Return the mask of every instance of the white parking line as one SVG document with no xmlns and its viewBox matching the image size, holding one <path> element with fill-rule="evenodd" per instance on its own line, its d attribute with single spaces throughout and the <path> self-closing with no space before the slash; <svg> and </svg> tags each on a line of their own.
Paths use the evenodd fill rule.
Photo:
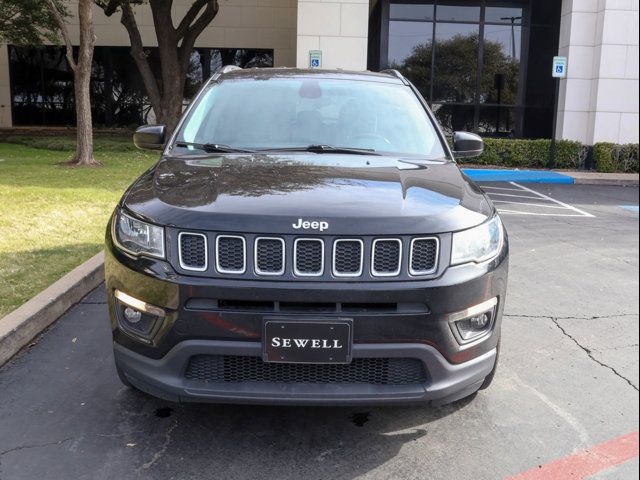
<svg viewBox="0 0 640 480">
<path fill-rule="evenodd" d="M 532 206 L 545 208 L 566 209 L 566 207 L 557 205 L 547 205 L 539 203 L 533 203 L 517 202 L 518 205 Z M 511 201 L 497 200 L 492 200 L 494 204 L 495 203 L 501 203 L 512 204 L 515 203 Z"/>
<path fill-rule="evenodd" d="M 573 206 L 552 198 L 548 196 L 523 186 L 515 183 L 516 182 L 511 182 L 512 185 L 520 187 L 524 190 L 534 194 L 540 197 L 556 203 L 567 208 L 576 212 L 586 217 L 594 218 L 594 215 L 577 208 Z"/>
<path fill-rule="evenodd" d="M 482 186 L 495 204 L 506 204 L 507 208 L 498 208 L 499 213 L 519 215 L 546 216 L 569 217 L 588 217 L 592 218 L 595 216 L 569 204 L 560 201 L 514 182 L 510 182 L 510 185 L 516 188 Z M 567 213 L 552 213 L 543 209 L 565 210 Z M 501 193 L 503 191 L 518 192 L 521 194 L 509 193 Z M 531 202 L 530 200 L 536 200 L 536 203 Z"/>
</svg>

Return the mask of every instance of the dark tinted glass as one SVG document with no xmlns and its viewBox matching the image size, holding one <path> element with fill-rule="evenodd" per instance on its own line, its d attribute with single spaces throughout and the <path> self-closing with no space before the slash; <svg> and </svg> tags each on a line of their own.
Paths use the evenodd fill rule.
<svg viewBox="0 0 640 480">
<path fill-rule="evenodd" d="M 478 127 L 478 132 L 482 134 L 486 134 L 499 137 L 510 137 L 514 135 L 515 126 L 516 109 L 512 107 L 480 107 L 480 117 Z"/>
<path fill-rule="evenodd" d="M 484 34 L 485 40 L 483 54 L 484 59 L 482 73 L 480 99 L 481 103 L 517 104 L 519 80 L 522 28 L 517 26 L 486 25 Z"/>
<path fill-rule="evenodd" d="M 462 105 L 440 104 L 434 104 L 432 109 L 446 134 L 450 135 L 457 131 L 472 131 L 474 124 L 474 111 L 475 109 L 473 105 Z"/>
<path fill-rule="evenodd" d="M 433 20 L 434 14 L 434 6 L 429 4 L 412 4 L 392 3 L 390 6 L 390 19 L 415 20 Z"/>
<path fill-rule="evenodd" d="M 436 32 L 434 87 L 434 101 L 441 102 L 469 103 L 475 100 L 478 53 L 479 25 L 467 24 L 436 23 Z"/>
<path fill-rule="evenodd" d="M 414 84 L 425 98 L 429 99 L 429 95 L 431 72 L 431 58 L 433 27 L 433 22 L 413 22 L 391 21 L 389 28 L 389 66 L 399 70 Z"/>
<path fill-rule="evenodd" d="M 438 22 L 445 21 L 459 21 L 480 22 L 480 12 L 481 8 L 477 6 L 456 5 L 438 4 L 436 12 L 436 19 Z"/>
<path fill-rule="evenodd" d="M 513 20 L 513 24 L 521 24 L 523 16 L 523 8 L 505 7 L 491 7 L 487 6 L 485 12 L 485 21 L 493 23 L 502 23 L 511 24 Z"/>
<path fill-rule="evenodd" d="M 73 74 L 67 63 L 65 48 L 57 46 L 37 47 L 23 47 L 9 46 L 9 61 L 12 92 L 13 124 L 18 125 L 71 125 L 75 123 L 75 113 L 73 87 Z M 95 126 L 127 126 L 155 122 L 141 77 L 127 47 L 107 47 L 97 46 L 94 51 L 91 80 L 92 115 Z M 199 89 L 204 80 L 208 79 L 221 65 L 233 64 L 244 67 L 264 67 L 273 65 L 273 49 L 213 49 L 197 48 L 192 54 L 183 95 L 188 99 Z M 147 48 L 148 57 L 152 70 L 159 71 L 160 67 L 158 48 Z"/>
</svg>

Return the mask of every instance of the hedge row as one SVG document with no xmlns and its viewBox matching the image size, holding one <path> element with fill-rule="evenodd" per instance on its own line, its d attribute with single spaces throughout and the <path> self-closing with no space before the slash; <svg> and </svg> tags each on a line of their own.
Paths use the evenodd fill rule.
<svg viewBox="0 0 640 480">
<path fill-rule="evenodd" d="M 524 139 L 503 139 L 485 138 L 485 150 L 479 158 L 461 159 L 461 162 L 473 164 L 515 168 L 547 168 L 551 141 L 547 139 L 530 140 Z M 593 156 L 597 170 L 603 172 L 639 172 L 639 144 L 618 145 L 610 143 L 598 143 L 593 148 Z M 556 144 L 556 168 L 563 169 L 584 169 L 590 148 L 576 141 L 559 140 Z"/>
<path fill-rule="evenodd" d="M 593 152 L 594 157 L 598 171 L 603 172 L 639 172 L 639 144 L 634 144 L 618 145 L 610 143 L 599 143 L 594 145 Z"/>
<path fill-rule="evenodd" d="M 480 157 L 469 159 L 470 163 L 485 165 L 493 165 L 506 167 L 529 168 L 547 168 L 551 141 L 547 139 L 528 140 L 524 139 L 503 139 L 485 138 L 485 150 Z M 562 140 L 556 143 L 556 168 L 573 169 L 578 169 L 584 166 L 587 150 L 580 142 Z"/>
</svg>

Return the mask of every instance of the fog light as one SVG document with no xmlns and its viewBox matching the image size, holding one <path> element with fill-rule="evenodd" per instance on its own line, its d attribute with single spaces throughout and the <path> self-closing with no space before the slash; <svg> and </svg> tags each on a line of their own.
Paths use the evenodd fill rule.
<svg viewBox="0 0 640 480">
<path fill-rule="evenodd" d="M 127 307 L 124 311 L 124 315 L 127 321 L 131 323 L 137 323 L 141 320 L 142 316 L 142 313 L 136 310 L 129 307 Z"/>
<path fill-rule="evenodd" d="M 450 315 L 450 324 L 453 332 L 459 343 L 466 343 L 480 338 L 488 334 L 491 330 L 493 326 L 493 320 L 497 303 L 497 297 L 463 311 L 455 313 Z"/>
<path fill-rule="evenodd" d="M 116 301 L 117 316 L 120 329 L 126 333 L 148 343 L 157 331 L 161 324 L 166 314 L 164 310 L 133 297 L 118 290 L 115 290 L 114 294 Z"/>
</svg>

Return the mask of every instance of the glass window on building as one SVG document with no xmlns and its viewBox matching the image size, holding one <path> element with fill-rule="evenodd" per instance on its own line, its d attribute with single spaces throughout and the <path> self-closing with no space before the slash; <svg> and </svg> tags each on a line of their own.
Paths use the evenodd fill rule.
<svg viewBox="0 0 640 480">
<path fill-rule="evenodd" d="M 60 46 L 34 47 L 9 46 L 10 73 L 13 125 L 73 125 L 75 121 L 75 111 L 72 73 L 66 61 L 65 48 Z M 144 86 L 128 47 L 111 47 L 97 46 L 94 52 L 91 87 L 93 121 L 95 126 L 134 126 L 152 121 L 151 108 L 147 99 Z M 192 54 L 184 94 L 187 99 L 192 97 L 204 82 L 222 65 L 233 64 L 243 67 L 273 67 L 273 49 L 197 48 Z M 159 56 L 156 48 L 148 48 L 152 69 L 159 71 Z"/>
<path fill-rule="evenodd" d="M 402 72 L 421 92 L 448 133 L 464 129 L 487 135 L 506 137 L 539 136 L 542 132 L 550 134 L 550 115 L 553 103 L 553 83 L 546 68 L 544 76 L 528 71 L 529 64 L 539 69 L 546 65 L 556 53 L 559 28 L 560 12 L 557 2 L 528 0 L 381 0 L 379 46 L 374 50 L 380 54 L 379 68 L 395 68 Z M 549 124 L 533 125 L 542 118 L 549 119 Z M 528 78 L 538 79 L 535 85 L 527 86 Z M 557 23 L 549 24 L 549 18 L 557 18 Z M 370 68 L 377 68 L 370 60 Z M 534 49 L 532 37 L 537 42 Z"/>
</svg>

